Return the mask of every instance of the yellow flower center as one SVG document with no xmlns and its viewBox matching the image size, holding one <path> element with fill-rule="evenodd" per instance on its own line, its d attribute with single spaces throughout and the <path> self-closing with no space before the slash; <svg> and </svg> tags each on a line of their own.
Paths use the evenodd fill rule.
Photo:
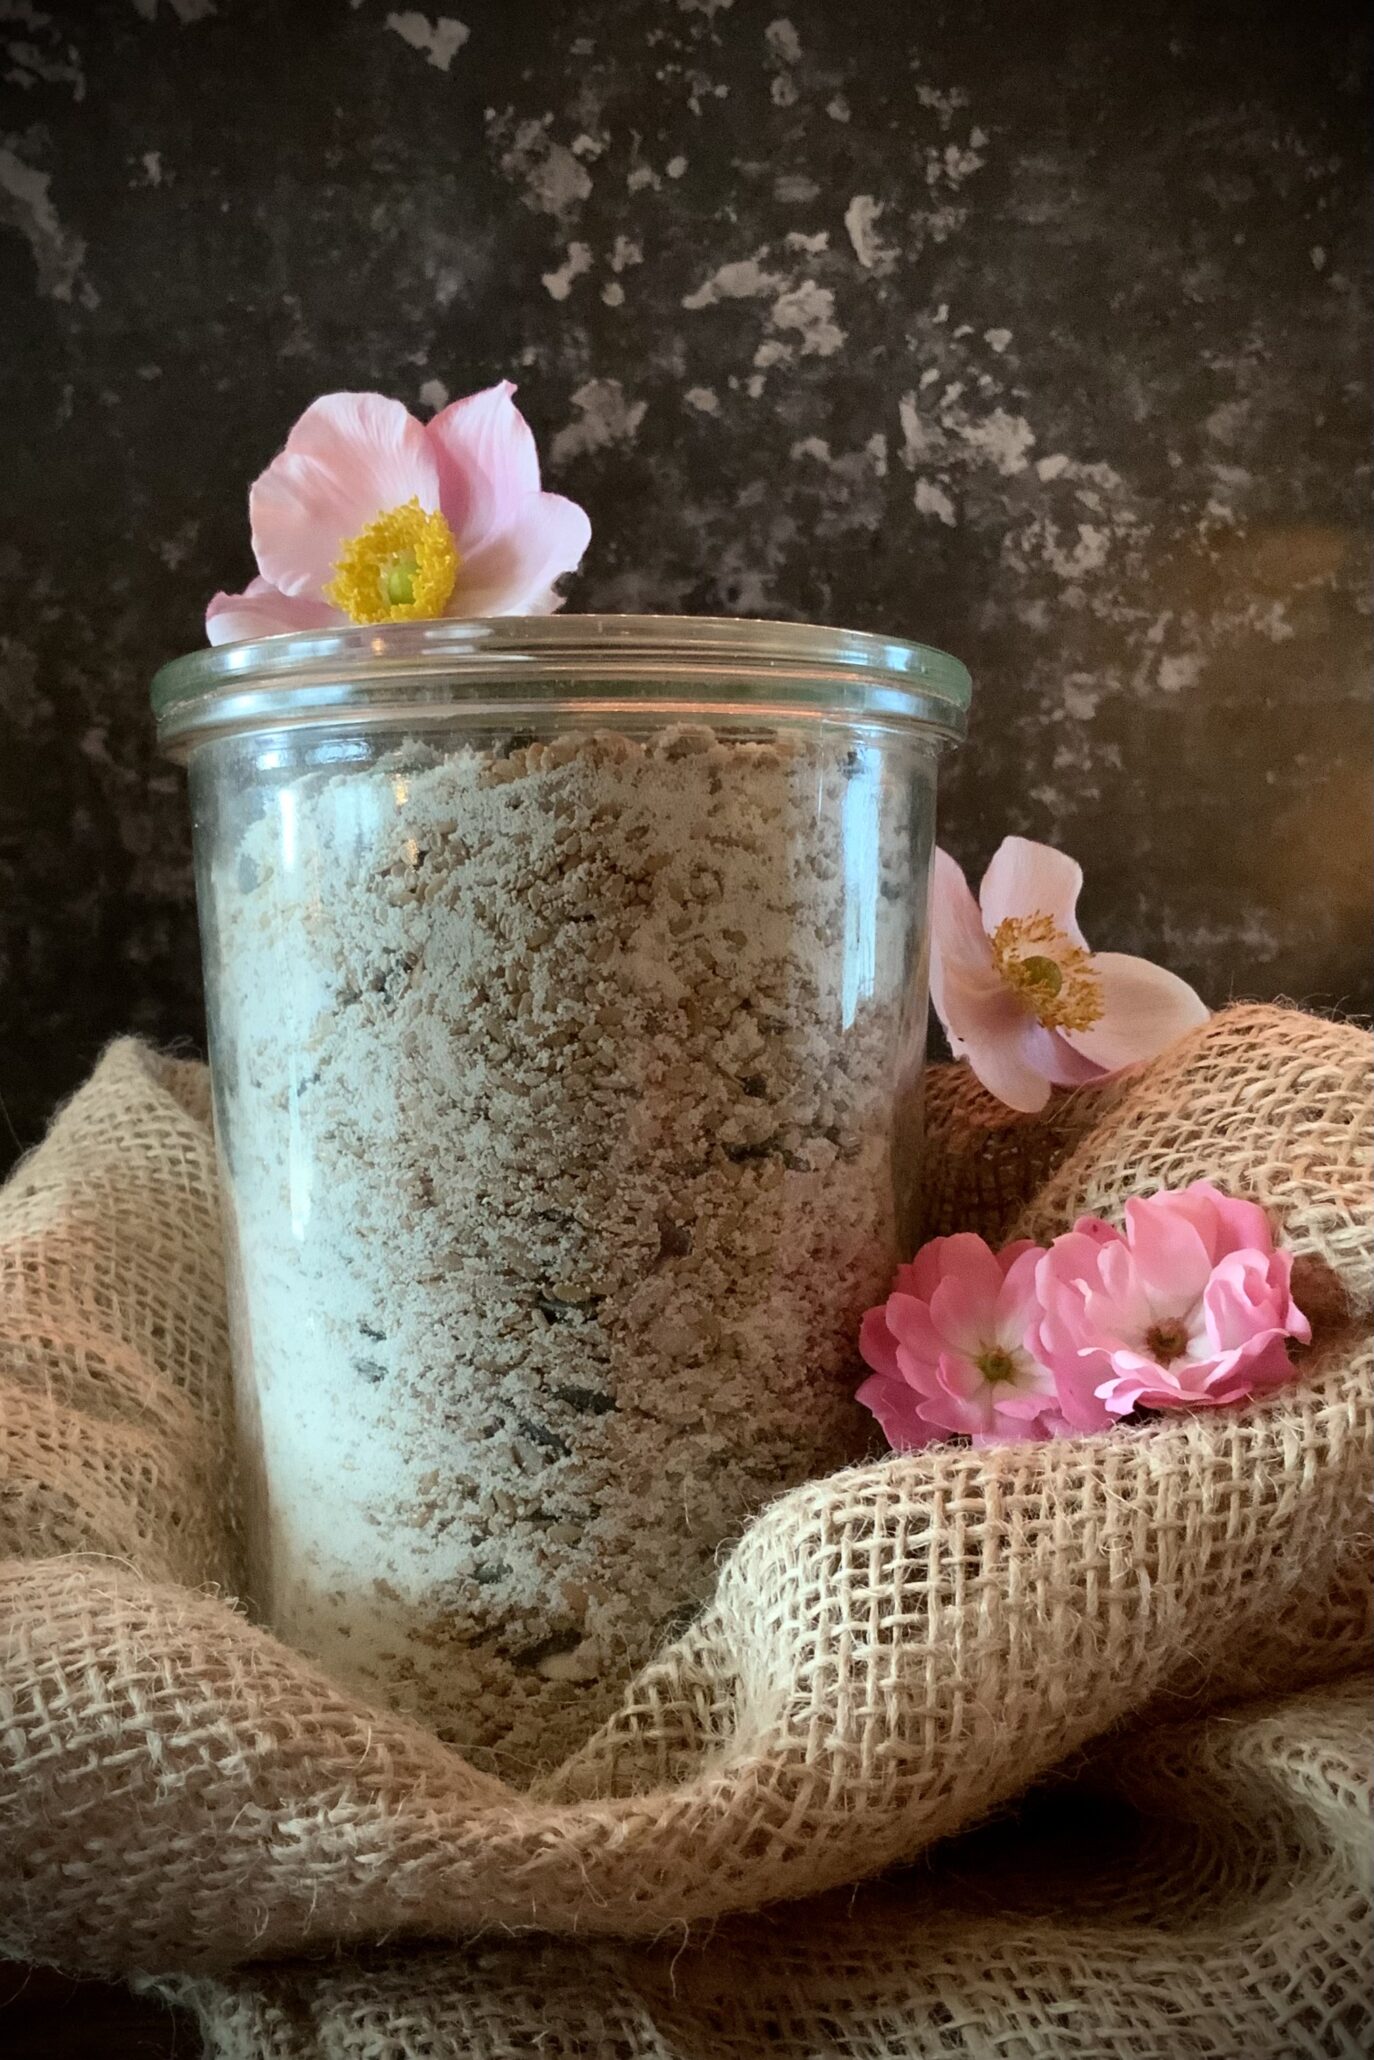
<svg viewBox="0 0 1374 2060">
<path fill-rule="evenodd" d="M 460 562 L 452 531 L 440 511 L 425 511 L 414 498 L 381 514 L 359 534 L 344 544 L 324 596 L 356 623 L 364 624 L 432 618 L 441 615 L 452 594 Z"/>
<path fill-rule="evenodd" d="M 1087 949 L 1073 944 L 1046 914 L 1035 914 L 1024 917 L 1006 917 L 992 934 L 991 944 L 998 973 L 1046 1028 L 1080 1031 L 1090 1028 L 1103 1014 L 1101 981 Z"/>
</svg>

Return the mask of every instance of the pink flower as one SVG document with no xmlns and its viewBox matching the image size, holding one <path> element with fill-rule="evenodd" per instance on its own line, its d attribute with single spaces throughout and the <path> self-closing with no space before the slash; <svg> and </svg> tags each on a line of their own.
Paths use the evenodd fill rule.
<svg viewBox="0 0 1374 2060">
<path fill-rule="evenodd" d="M 1052 1085 L 1079 1086 L 1152 1056 L 1207 1019 L 1209 1012 L 1191 987 L 1171 973 L 1133 956 L 1090 952 L 1075 919 L 1082 869 L 1062 853 L 1019 837 L 1005 838 L 983 876 L 977 903 L 959 866 L 942 851 L 936 851 L 932 927 L 931 996 L 956 1057 L 965 1057 L 984 1087 L 1012 1108 L 1033 1113 L 1045 1106 Z"/>
<path fill-rule="evenodd" d="M 550 612 L 561 604 L 552 583 L 578 566 L 590 538 L 589 518 L 574 502 L 542 491 L 533 434 L 511 400 L 515 386 L 505 382 L 450 404 L 424 425 L 396 401 L 372 393 L 326 395 L 309 406 L 249 495 L 253 547 L 261 575 L 241 595 L 217 594 L 207 608 L 207 632 L 211 643 L 354 623 Z"/>
<path fill-rule="evenodd" d="M 1077 1431 L 1103 1428 L 1138 1407 L 1162 1409 L 1229 1404 L 1282 1385 L 1295 1375 L 1286 1340 L 1310 1341 L 1310 1324 L 1290 1298 L 1291 1254 L 1275 1250 L 1268 1220 L 1256 1204 L 1225 1197 L 1207 1181 L 1127 1203 L 1125 1235 L 1089 1217 L 1056 1241 L 1037 1266 L 1036 1289 L 1043 1313 L 1031 1332 L 1031 1347 L 1053 1372 L 1066 1424 Z"/>
<path fill-rule="evenodd" d="M 858 1390 L 858 1399 L 873 1412 L 895 1449 L 914 1449 L 949 1433 L 971 1434 L 976 1444 L 1046 1438 L 1060 1427 L 1054 1379 L 1027 1348 L 1027 1335 L 1038 1317 L 1035 1282 L 1042 1249 L 1029 1242 L 1014 1243 L 997 1254 L 976 1234 L 960 1234 L 929 1241 L 897 1275 L 886 1302 L 868 1311 L 863 1320 L 859 1349 L 874 1373 Z"/>
</svg>

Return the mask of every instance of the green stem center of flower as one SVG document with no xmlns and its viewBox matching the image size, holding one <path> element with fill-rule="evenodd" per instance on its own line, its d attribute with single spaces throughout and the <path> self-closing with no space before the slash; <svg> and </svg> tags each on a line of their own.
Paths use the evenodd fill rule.
<svg viewBox="0 0 1374 2060">
<path fill-rule="evenodd" d="M 980 1372 L 989 1383 L 1008 1382 L 1016 1377 L 1016 1368 L 1012 1355 L 1002 1348 L 990 1348 L 974 1360 Z"/>
<path fill-rule="evenodd" d="M 324 588 L 324 597 L 356 623 L 366 624 L 435 618 L 443 614 L 452 597 L 460 562 L 453 533 L 440 510 L 424 511 L 416 497 L 379 515 L 359 533 L 342 544 L 331 583 Z"/>
<path fill-rule="evenodd" d="M 1189 1340 L 1187 1328 L 1181 1321 L 1175 1319 L 1161 1322 L 1152 1326 L 1146 1333 L 1145 1346 L 1157 1365 L 1167 1366 L 1186 1354 Z"/>
<path fill-rule="evenodd" d="M 415 582 L 418 569 L 418 558 L 415 550 L 408 548 L 399 552 L 380 568 L 380 583 L 383 598 L 387 605 L 412 604 L 415 598 Z"/>
<path fill-rule="evenodd" d="M 1085 947 L 1073 943 L 1048 915 L 1040 912 L 1003 919 L 989 938 L 997 971 L 1009 988 L 1046 1029 L 1084 1031 L 1100 1020 L 1103 1013 L 1101 980 Z"/>
<path fill-rule="evenodd" d="M 1061 993 L 1064 982 L 1063 971 L 1053 958 L 1036 955 L 1021 959 L 1020 968 L 1028 988 L 1037 995 L 1051 1000 Z"/>
</svg>

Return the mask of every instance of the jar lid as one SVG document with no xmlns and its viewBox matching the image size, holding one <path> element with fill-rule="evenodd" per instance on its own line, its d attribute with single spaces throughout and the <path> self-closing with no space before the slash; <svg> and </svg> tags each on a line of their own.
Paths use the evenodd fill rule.
<svg viewBox="0 0 1374 2060">
<path fill-rule="evenodd" d="M 589 614 L 411 622 L 294 633 L 207 648 L 163 666 L 152 683 L 152 702 L 160 743 L 178 757 L 207 737 L 233 731 L 443 719 L 443 711 L 500 721 L 563 706 L 578 718 L 616 719 L 649 709 L 667 718 L 766 715 L 777 718 L 858 720 L 891 728 L 916 724 L 954 741 L 965 731 L 972 682 L 964 665 L 945 652 L 915 643 L 830 627 L 751 619 Z"/>
</svg>

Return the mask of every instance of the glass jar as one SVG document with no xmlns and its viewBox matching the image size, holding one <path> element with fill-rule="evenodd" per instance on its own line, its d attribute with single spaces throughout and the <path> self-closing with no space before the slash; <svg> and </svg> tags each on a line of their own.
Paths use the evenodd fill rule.
<svg viewBox="0 0 1374 2060">
<path fill-rule="evenodd" d="M 625 1679 L 709 1592 L 717 1549 L 772 1495 L 860 1454 L 872 1425 L 855 1403 L 857 1326 L 910 1241 L 926 1016 L 926 933 L 938 745 L 962 734 L 970 685 L 962 665 L 929 648 L 828 629 L 749 621 L 585 616 L 419 624 L 288 636 L 204 651 L 164 668 L 153 688 L 161 742 L 189 771 L 223 1192 L 252 1604 L 277 1633 L 364 1693 L 418 1714 L 480 1762 L 519 1780 L 560 1759 L 606 1717 Z"/>
</svg>

